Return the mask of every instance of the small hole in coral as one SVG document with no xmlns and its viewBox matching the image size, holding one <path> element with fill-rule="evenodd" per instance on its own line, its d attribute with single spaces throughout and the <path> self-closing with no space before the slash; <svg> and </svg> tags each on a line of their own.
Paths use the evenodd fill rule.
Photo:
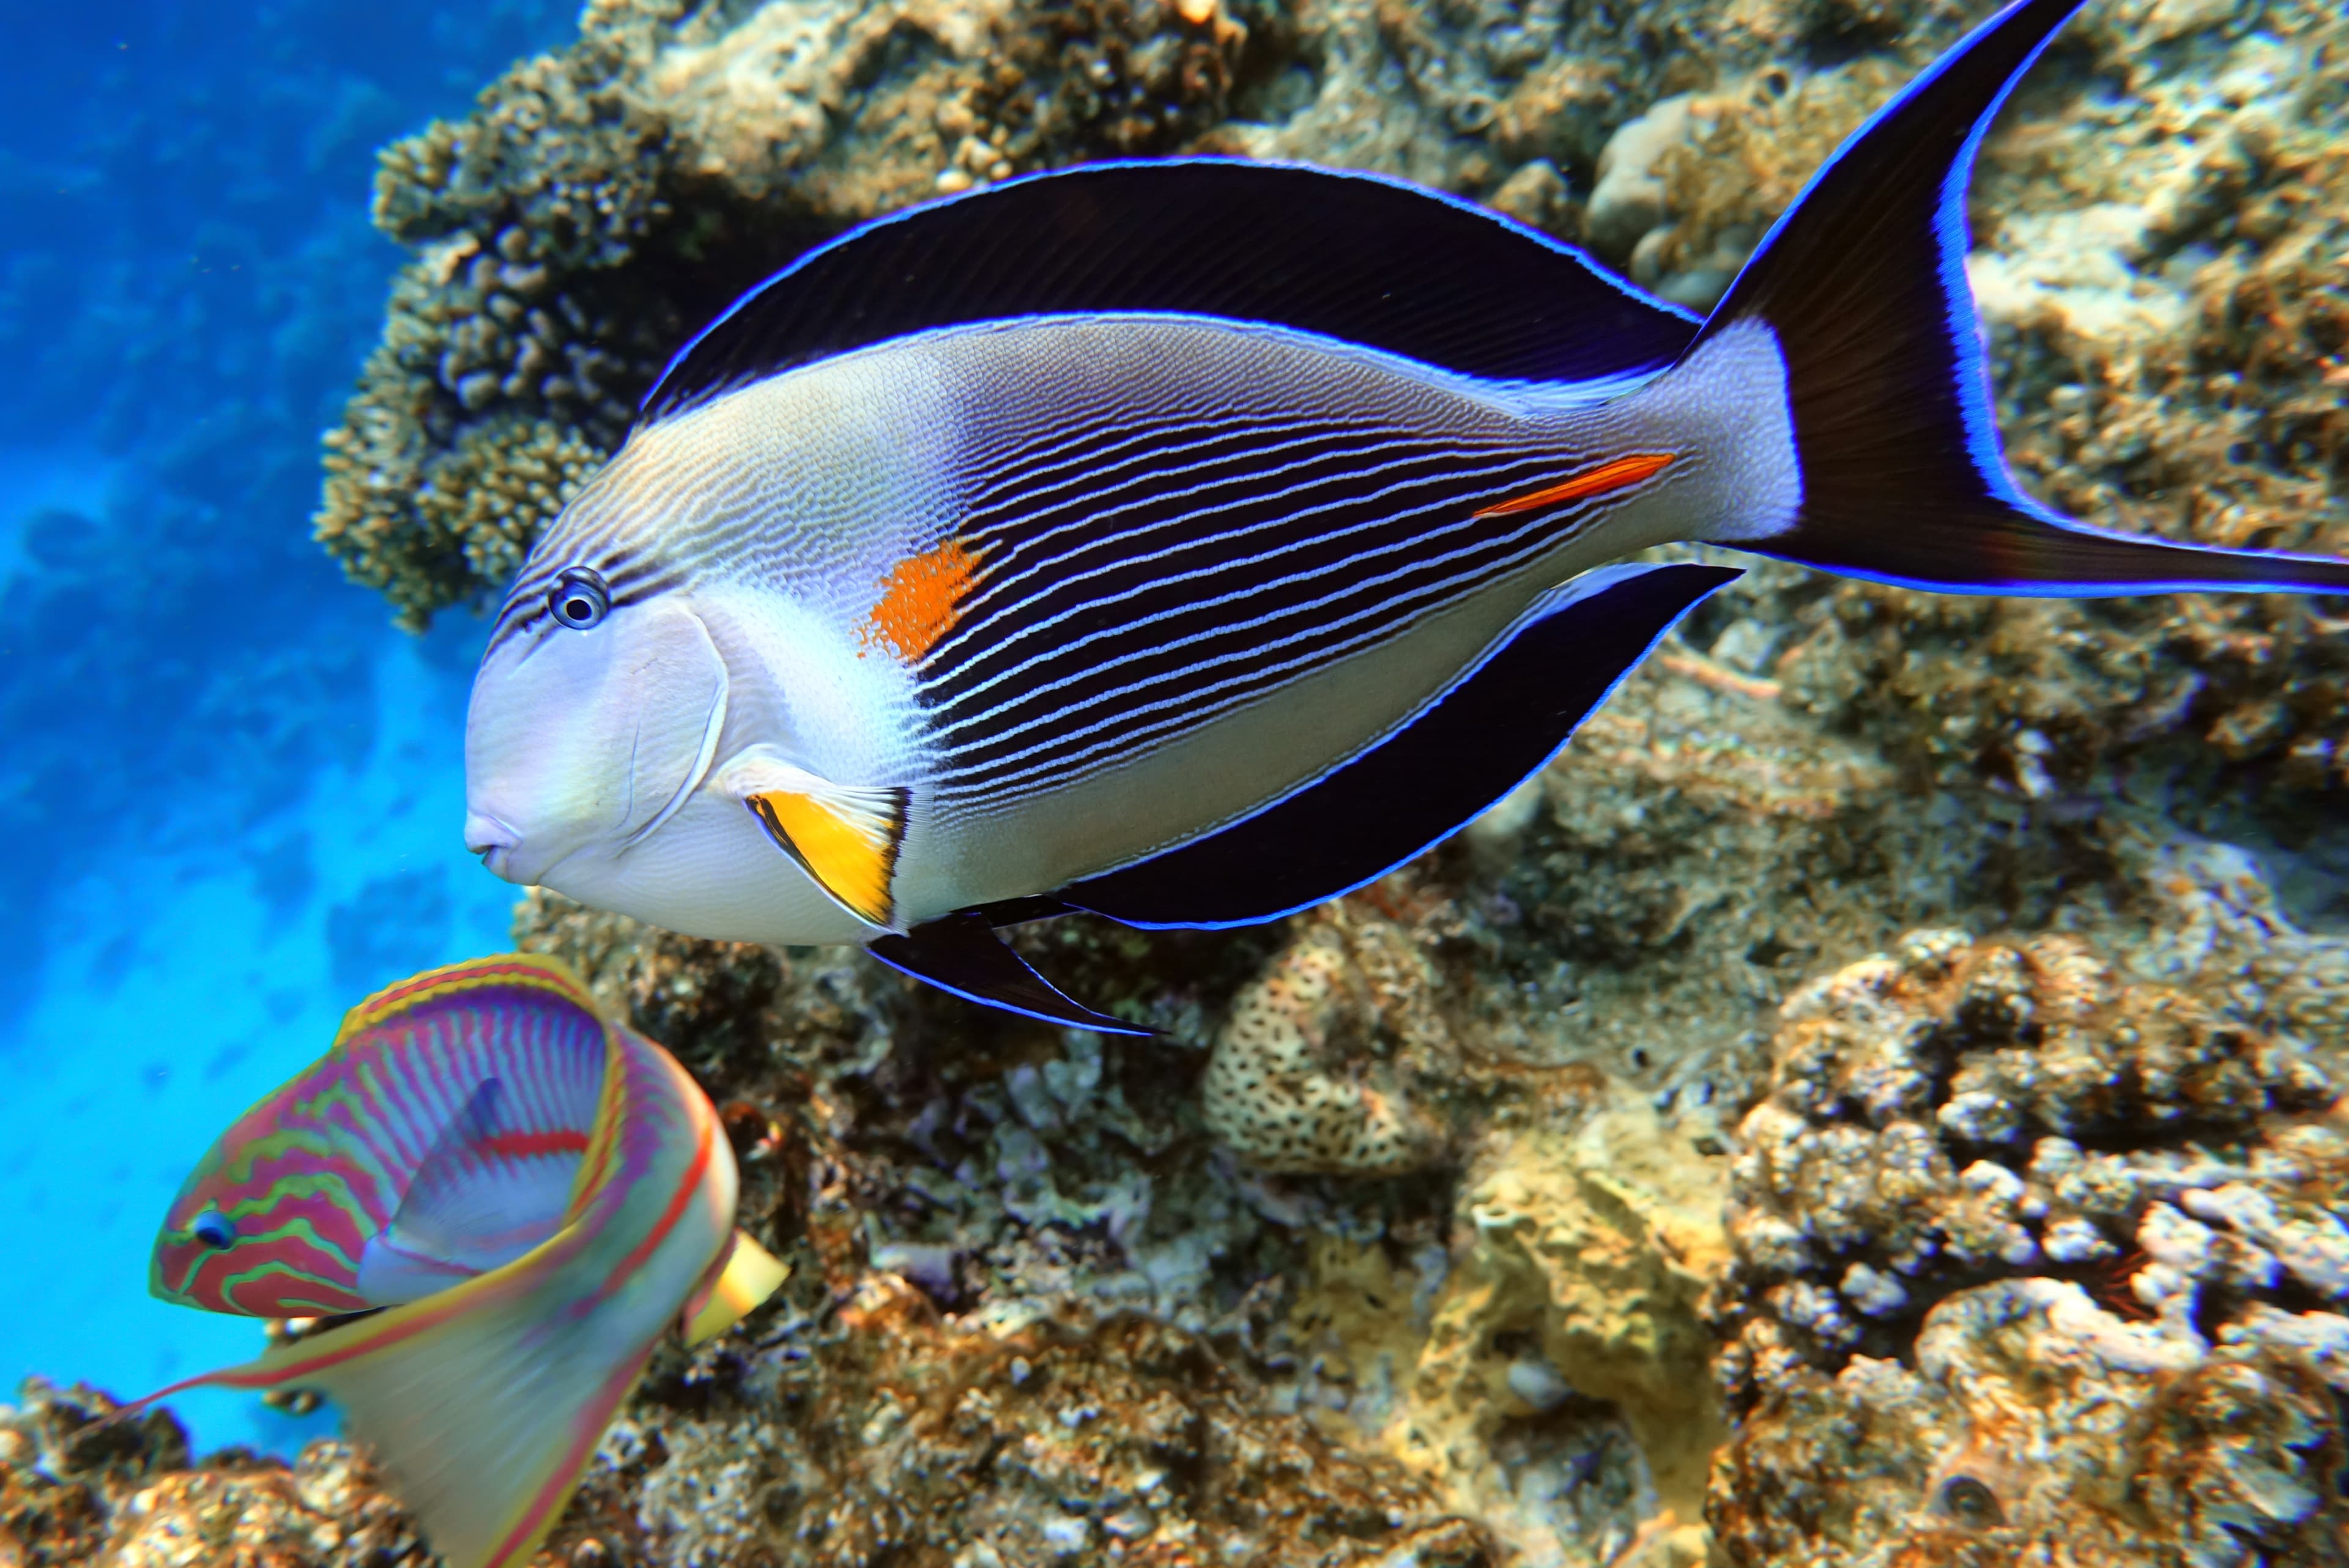
<svg viewBox="0 0 2349 1568">
<path fill-rule="evenodd" d="M 2004 1523 L 2003 1511 L 1994 1493 L 1987 1484 L 1975 1477 L 1961 1474 L 1951 1478 L 1943 1483 L 1939 1496 L 1942 1510 L 1960 1522 L 1974 1529 L 1994 1528 Z"/>
</svg>

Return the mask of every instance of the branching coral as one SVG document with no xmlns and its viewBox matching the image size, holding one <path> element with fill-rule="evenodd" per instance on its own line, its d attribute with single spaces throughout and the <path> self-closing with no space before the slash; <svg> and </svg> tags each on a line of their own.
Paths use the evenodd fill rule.
<svg viewBox="0 0 2349 1568">
<path fill-rule="evenodd" d="M 1198 19 L 1153 5 L 1088 0 L 1068 7 L 771 5 L 739 20 L 655 4 L 591 6 L 576 46 L 520 65 L 485 91 L 472 117 L 434 125 L 385 151 L 374 209 L 379 227 L 421 252 L 395 285 L 384 334 L 341 426 L 329 433 L 317 537 L 356 579 L 386 593 L 409 626 L 498 588 L 570 490 L 620 442 L 640 397 L 692 329 L 815 237 L 921 197 L 1089 156 L 1161 151 L 1219 119 L 1248 28 L 1212 7 Z"/>
</svg>

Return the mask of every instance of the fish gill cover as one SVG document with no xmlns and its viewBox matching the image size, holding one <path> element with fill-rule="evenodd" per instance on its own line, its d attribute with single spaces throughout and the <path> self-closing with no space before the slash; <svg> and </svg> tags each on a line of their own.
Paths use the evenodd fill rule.
<svg viewBox="0 0 2349 1568">
<path fill-rule="evenodd" d="M 2060 1543 L 2080 1563 L 2341 1563 L 2349 1353 L 2349 1134 L 2336 1108 L 2349 1035 L 2349 628 L 2338 601 L 2194 596 L 2113 603 L 1944 598 L 1768 566 L 1708 601 L 1540 776 L 1448 847 L 1338 903 L 1245 933 L 1146 932 L 1062 920 L 1016 939 L 1073 992 L 1166 1036 L 1112 1040 L 972 1012 L 843 950 L 696 942 L 533 894 L 517 919 L 523 946 L 560 955 L 710 1088 L 744 1161 L 743 1223 L 796 1268 L 747 1340 L 662 1354 L 552 1542 L 558 1561 L 588 1563 L 1144 1561 L 1878 1565 L 2006 1561 Z M 327 434 L 318 537 L 410 626 L 494 595 L 542 524 L 616 441 L 636 398 L 698 322 L 804 244 L 919 198 L 1088 158 L 1185 151 L 1299 159 L 1407 176 L 1494 204 L 1702 309 L 1836 141 L 1987 9 L 1841 0 L 1606 5 L 778 4 L 589 6 L 577 41 L 499 77 L 473 112 L 390 144 L 375 219 L 411 250 L 357 395 Z M 2072 23 L 1985 145 L 1969 221 L 2002 435 L 2024 485 L 2085 522 L 2199 542 L 2349 554 L 2349 24 L 2313 1 L 2106 0 Z M 39 1532 L 57 1561 L 136 1559 L 184 1532 L 307 1563 L 400 1558 L 419 1549 L 360 1458 L 321 1441 L 294 1467 L 195 1465 L 167 1419 L 92 1439 L 100 1392 L 35 1386 L 0 1429 L 0 1532 Z M 308 500 L 237 523 L 278 540 Z"/>
</svg>

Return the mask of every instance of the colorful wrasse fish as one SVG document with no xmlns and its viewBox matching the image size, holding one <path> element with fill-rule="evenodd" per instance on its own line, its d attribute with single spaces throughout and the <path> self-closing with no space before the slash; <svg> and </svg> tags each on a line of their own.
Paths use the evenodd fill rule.
<svg viewBox="0 0 2349 1568">
<path fill-rule="evenodd" d="M 1679 616 L 1737 573 L 1704 565 L 1602 565 L 1662 542 L 1698 539 L 1857 576 L 1954 593 L 2089 596 L 2194 589 L 2349 592 L 2349 562 L 2189 546 L 2095 531 L 2051 513 L 2020 490 L 2002 460 L 1965 265 L 1965 187 L 1990 119 L 2077 0 L 2018 0 L 1952 49 L 1836 151 L 1704 320 L 1640 294 L 1573 250 L 1455 200 L 1374 178 L 1215 160 L 1092 166 L 1009 183 L 875 222 L 806 256 L 738 303 L 673 360 L 623 449 L 539 539 L 502 607 L 473 691 L 468 738 L 469 844 L 498 874 L 701 937 L 849 942 L 948 990 L 1062 1023 L 1125 1027 L 1061 996 L 997 940 L 997 927 L 1080 909 L 1140 926 L 1210 927 L 1263 921 L 1358 887 L 1446 836 L 1541 766 Z"/>
<path fill-rule="evenodd" d="M 207 1153 L 176 1198 L 154 1247 L 150 1288 L 166 1301 L 274 1318 L 378 1311 L 150 1396 L 149 1402 L 192 1386 L 313 1388 L 339 1402 L 353 1435 L 371 1445 L 430 1541 L 455 1568 L 523 1563 L 557 1519 L 602 1433 L 671 1324 L 695 1344 L 725 1330 L 781 1283 L 783 1266 L 733 1225 L 738 1177 L 731 1147 L 706 1096 L 666 1050 L 602 1016 L 580 982 L 553 960 L 509 954 L 429 971 L 385 990 L 351 1011 L 327 1055 L 243 1116 Z"/>
</svg>

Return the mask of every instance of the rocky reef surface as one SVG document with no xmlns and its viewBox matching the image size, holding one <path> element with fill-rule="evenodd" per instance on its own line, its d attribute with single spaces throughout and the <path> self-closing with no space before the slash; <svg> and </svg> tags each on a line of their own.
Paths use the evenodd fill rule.
<svg viewBox="0 0 2349 1568">
<path fill-rule="evenodd" d="M 2323 601 L 2194 596 L 2105 603 L 1940 598 L 1765 565 L 1711 602 L 1623 688 L 1550 769 L 1440 852 L 1337 904 L 1251 932 L 1143 933 L 1076 919 L 1022 929 L 1019 942 L 1073 992 L 1164 1032 L 1114 1040 L 974 1011 L 846 952 L 698 943 L 533 894 L 516 916 L 521 945 L 563 955 L 709 1085 L 744 1162 L 744 1219 L 795 1271 L 743 1334 L 658 1362 L 547 1552 L 554 1563 L 1004 1565 L 1055 1563 L 1665 1565 L 2349 1563 L 2349 626 Z M 1392 171 L 1492 202 L 1701 306 L 1831 145 L 1984 6 L 1856 0 L 1663 0 L 1663 4 L 804 0 L 691 8 L 596 0 L 573 48 L 510 71 L 474 112 L 386 150 L 377 219 L 415 249 L 360 389 L 328 444 L 320 540 L 411 622 L 481 600 L 613 442 L 665 356 L 717 306 L 812 240 L 926 195 L 1090 157 L 1206 150 Z M 2349 26 L 2330 5 L 2109 0 L 2071 26 L 1986 145 L 1972 223 L 2003 426 L 2025 482 L 2088 521 L 2196 539 L 2349 552 Z M 80 1437 L 106 1396 L 36 1386 L 0 1422 L 0 1563 L 402 1563 L 420 1550 L 358 1455 L 316 1444 L 295 1466 L 233 1453 L 193 1463 L 166 1417 Z"/>
</svg>

